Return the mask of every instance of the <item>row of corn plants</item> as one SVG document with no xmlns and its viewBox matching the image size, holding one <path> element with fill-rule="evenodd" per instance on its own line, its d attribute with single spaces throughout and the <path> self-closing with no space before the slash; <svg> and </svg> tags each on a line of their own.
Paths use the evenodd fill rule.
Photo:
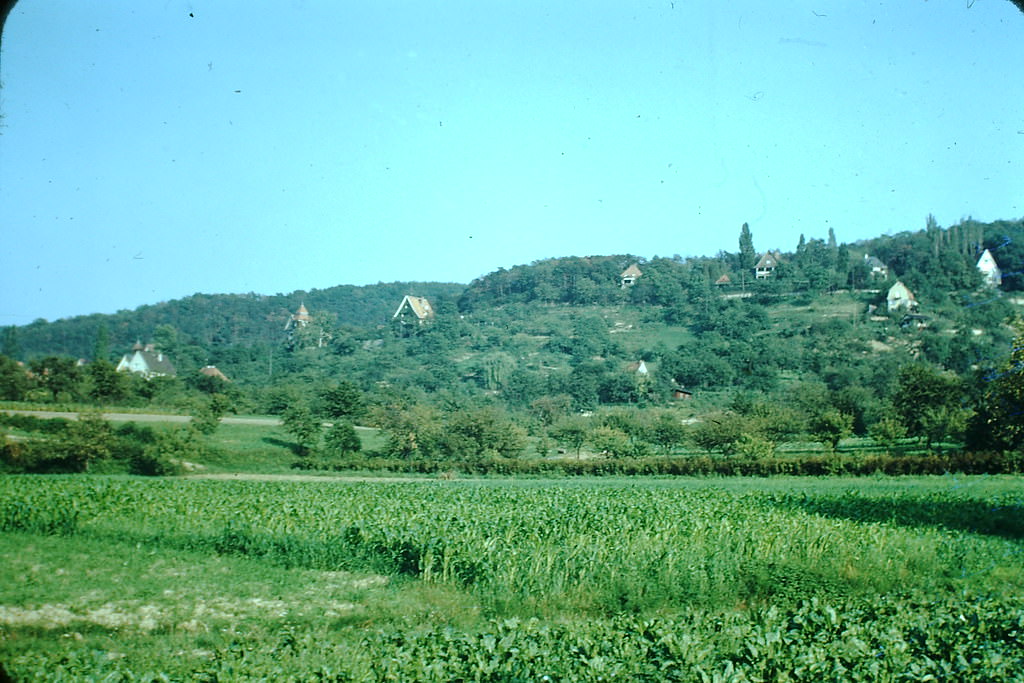
<svg viewBox="0 0 1024 683">
<path fill-rule="evenodd" d="M 0 529 L 47 534 L 79 534 L 260 558 L 283 566 L 374 571 L 471 588 L 499 614 L 515 606 L 527 613 L 568 607 L 589 612 L 615 612 L 696 603 L 743 602 L 786 595 L 845 594 L 886 591 L 899 587 L 950 588 L 955 577 L 972 576 L 983 582 L 992 568 L 1008 566 L 1011 580 L 1024 582 L 1022 502 L 1014 493 L 977 499 L 958 494 L 863 496 L 853 493 L 817 495 L 642 486 L 512 486 L 452 485 L 448 482 L 360 483 L 241 482 L 9 477 L 0 479 Z"/>
<path fill-rule="evenodd" d="M 625 677 L 653 680 L 811 680 L 857 674 L 863 680 L 919 680 L 919 675 L 964 679 L 1022 662 L 1024 571 L 1019 480 L 1008 481 L 1005 491 L 974 494 L 970 489 L 862 492 L 856 485 L 828 491 L 650 485 L 641 482 L 597 485 L 534 482 L 520 485 L 433 481 L 391 483 L 140 480 L 91 477 L 0 477 L 0 530 L 43 535 L 65 535 L 250 558 L 288 568 L 371 571 L 447 587 L 472 595 L 493 622 L 472 633 L 440 629 L 390 630 L 363 636 L 354 651 L 380 653 L 382 660 L 350 654 L 336 674 L 378 680 L 539 680 L 543 676 L 612 680 Z M 649 651 L 667 646 L 659 679 Z M 922 669 L 909 666 L 920 656 L 933 662 Z M 306 649 L 335 647 L 320 641 L 301 645 Z M 903 623 L 897 605 L 913 605 Z M 353 647 L 351 637 L 339 639 L 336 648 Z M 503 642 L 504 654 L 483 657 Z M 782 670 L 764 668 L 781 656 Z M 825 628 L 818 620 L 843 622 Z"/>
</svg>

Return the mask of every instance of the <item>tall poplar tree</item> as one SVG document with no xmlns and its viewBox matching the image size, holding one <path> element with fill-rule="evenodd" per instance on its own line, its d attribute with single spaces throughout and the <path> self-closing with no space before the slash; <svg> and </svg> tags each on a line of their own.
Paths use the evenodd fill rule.
<svg viewBox="0 0 1024 683">
<path fill-rule="evenodd" d="M 753 269 L 757 262 L 757 256 L 754 247 L 750 230 L 747 223 L 743 223 L 739 239 L 739 250 L 740 268 L 745 271 Z"/>
</svg>

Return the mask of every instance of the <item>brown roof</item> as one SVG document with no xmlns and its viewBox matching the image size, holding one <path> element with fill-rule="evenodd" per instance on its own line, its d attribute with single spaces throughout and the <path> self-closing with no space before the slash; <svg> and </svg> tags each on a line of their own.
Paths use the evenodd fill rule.
<svg viewBox="0 0 1024 683">
<path fill-rule="evenodd" d="M 296 326 L 304 326 L 313 320 L 303 303 L 300 305 L 296 312 L 291 315 L 285 326 L 286 331 Z"/>
<path fill-rule="evenodd" d="M 423 320 L 434 316 L 434 312 L 429 301 L 424 297 L 420 297 L 407 294 L 393 316 L 393 319 L 399 318 L 403 312 L 407 305 L 418 319 Z"/>
<path fill-rule="evenodd" d="M 211 377 L 215 377 L 222 380 L 226 382 L 231 382 L 219 369 L 212 365 L 207 365 L 199 370 L 200 373 Z"/>
<path fill-rule="evenodd" d="M 621 273 L 620 277 L 625 278 L 631 277 L 636 278 L 642 276 L 642 271 L 638 267 L 638 265 L 634 263 L 628 267 Z"/>
<path fill-rule="evenodd" d="M 775 268 L 781 260 L 781 254 L 776 251 L 767 251 L 759 260 L 755 266 L 756 269 L 768 269 Z"/>
</svg>

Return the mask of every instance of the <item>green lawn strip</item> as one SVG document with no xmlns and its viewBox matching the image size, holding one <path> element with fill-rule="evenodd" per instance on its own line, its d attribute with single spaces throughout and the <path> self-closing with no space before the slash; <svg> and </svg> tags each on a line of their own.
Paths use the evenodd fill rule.
<svg viewBox="0 0 1024 683">
<path fill-rule="evenodd" d="M 227 649 L 238 638 L 254 643 L 274 641 L 282 629 L 298 629 L 304 632 L 341 629 L 389 618 L 396 600 L 388 577 L 297 569 L 286 569 L 250 559 L 77 537 L 45 537 L 16 533 L 0 533 L 0 635 L 5 665 L 15 677 L 43 651 L 50 662 L 69 656 L 131 662 L 131 669 L 185 672 L 204 668 L 215 648 Z"/>
<path fill-rule="evenodd" d="M 210 472 L 293 473 L 298 457 L 293 449 L 294 438 L 286 433 L 280 426 L 249 424 L 221 423 L 212 435 L 205 437 L 208 443 L 214 447 L 213 451 L 197 462 Z M 381 447 L 385 439 L 379 428 L 357 427 L 356 432 L 360 439 L 363 452 Z"/>
</svg>

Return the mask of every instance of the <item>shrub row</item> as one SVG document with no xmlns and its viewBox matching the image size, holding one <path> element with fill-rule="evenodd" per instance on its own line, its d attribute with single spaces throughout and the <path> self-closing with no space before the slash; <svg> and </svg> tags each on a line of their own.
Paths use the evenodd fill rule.
<svg viewBox="0 0 1024 683">
<path fill-rule="evenodd" d="M 30 415 L 6 413 L 0 411 L 0 425 L 31 432 L 37 432 L 49 434 L 59 434 L 64 432 L 70 421 L 64 418 L 40 418 Z"/>
<path fill-rule="evenodd" d="M 590 476 L 670 475 L 683 476 L 826 476 L 843 475 L 860 476 L 876 474 L 895 475 L 939 475 L 947 473 L 976 474 L 1004 474 L 1024 471 L 1024 456 L 1020 453 L 965 452 L 937 455 L 855 455 L 833 454 L 751 459 L 708 456 L 684 457 L 654 457 L 592 458 L 576 460 L 526 459 L 491 457 L 468 462 L 445 460 L 406 460 L 371 457 L 350 458 L 337 461 L 327 468 L 337 470 L 360 470 L 431 474 L 441 474 L 454 471 L 470 474 L 514 475 L 519 474 L 558 474 Z"/>
<path fill-rule="evenodd" d="M 80 429 L 84 422 L 59 421 L 59 429 L 53 426 L 56 421 L 23 416 L 8 416 L 33 421 L 22 423 L 21 429 L 36 432 L 34 437 L 0 443 L 0 472 L 41 474 L 91 472 L 106 473 L 125 473 L 152 476 L 164 476 L 181 473 L 180 462 L 187 457 L 202 456 L 204 446 L 180 431 L 176 432 L 156 432 L 150 427 L 127 423 L 116 428 L 100 423 L 103 428 L 94 432 Z"/>
</svg>

